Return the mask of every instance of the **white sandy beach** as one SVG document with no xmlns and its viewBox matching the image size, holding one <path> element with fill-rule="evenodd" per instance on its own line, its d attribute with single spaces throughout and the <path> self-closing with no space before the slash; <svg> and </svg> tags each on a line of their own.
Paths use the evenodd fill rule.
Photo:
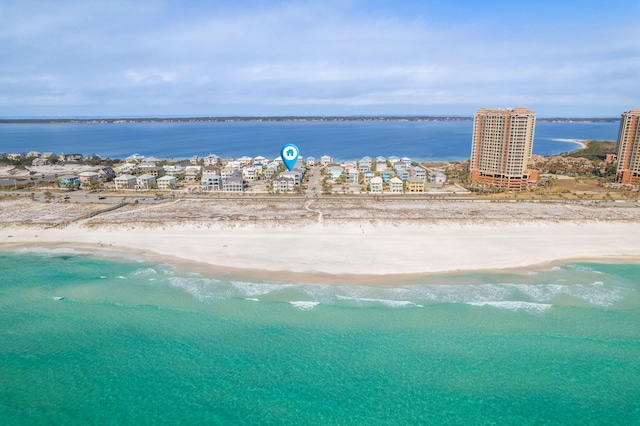
<svg viewBox="0 0 640 426">
<path fill-rule="evenodd" d="M 62 223 L 59 219 L 101 208 L 95 204 L 45 203 L 23 199 L 0 202 L 0 250 L 27 247 L 70 248 L 82 251 L 134 254 L 139 258 L 163 261 L 193 269 L 291 278 L 311 282 L 344 282 L 347 275 L 357 282 L 359 276 L 411 275 L 454 271 L 522 268 L 557 261 L 579 259 L 640 259 L 640 214 L 636 207 L 590 207 L 578 205 L 523 203 L 514 204 L 430 201 L 367 204 L 362 202 L 330 201 L 270 202 L 268 209 L 264 201 L 179 201 L 149 205 L 132 205 L 88 219 Z"/>
</svg>

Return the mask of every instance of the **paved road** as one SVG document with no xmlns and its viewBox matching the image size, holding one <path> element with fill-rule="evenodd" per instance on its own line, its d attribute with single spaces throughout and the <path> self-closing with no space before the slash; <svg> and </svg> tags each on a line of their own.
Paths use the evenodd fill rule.
<svg viewBox="0 0 640 426">
<path fill-rule="evenodd" d="M 320 196 L 322 191 L 322 186 L 320 182 L 321 174 L 320 169 L 315 167 L 310 169 L 310 175 L 308 183 L 308 187 L 305 194 L 309 197 Z"/>
</svg>

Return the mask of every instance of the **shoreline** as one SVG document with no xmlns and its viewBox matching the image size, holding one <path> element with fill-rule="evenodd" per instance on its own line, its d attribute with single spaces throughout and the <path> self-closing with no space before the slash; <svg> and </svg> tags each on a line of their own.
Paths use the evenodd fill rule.
<svg viewBox="0 0 640 426">
<path fill-rule="evenodd" d="M 580 148 L 579 148 L 573 151 L 576 151 L 587 148 L 587 144 L 588 140 L 578 139 L 561 139 L 555 138 L 557 139 L 552 139 L 552 140 L 565 143 L 574 143 L 580 145 Z"/>
<path fill-rule="evenodd" d="M 535 264 L 501 268 L 448 270 L 401 274 L 334 274 L 320 271 L 298 272 L 279 270 L 242 269 L 200 262 L 182 258 L 146 252 L 137 252 L 129 250 L 88 247 L 79 244 L 55 243 L 42 244 L 0 243 L 0 252 L 23 253 L 68 254 L 75 256 L 88 255 L 116 261 L 136 261 L 147 263 L 167 265 L 182 273 L 196 273 L 208 278 L 222 278 L 233 281 L 264 281 L 270 283 L 319 285 L 383 287 L 401 287 L 407 285 L 424 284 L 422 285 L 441 284 L 443 280 L 449 285 L 468 285 L 454 281 L 457 275 L 469 273 L 522 274 L 536 273 L 569 264 L 588 262 L 607 264 L 640 264 L 640 255 L 630 256 L 626 255 L 556 259 Z"/>
<path fill-rule="evenodd" d="M 324 284 L 378 284 L 409 283 L 432 274 L 463 273 L 467 271 L 530 271 L 553 263 L 582 259 L 640 259 L 640 210 L 634 202 L 607 207 L 597 207 L 587 204 L 493 203 L 423 200 L 367 203 L 361 200 L 193 200 L 154 204 L 130 204 L 115 210 L 105 210 L 95 203 L 47 203 L 24 199 L 1 200 L 0 217 L 0 249 L 25 247 L 64 248 L 129 257 L 174 265 L 177 269 L 215 275 Z"/>
<path fill-rule="evenodd" d="M 181 271 L 228 278 L 316 284 L 371 285 L 398 286 L 427 281 L 429 276 L 442 276 L 478 272 L 526 273 L 576 261 L 640 262 L 640 249 L 634 232 L 628 232 L 628 226 L 635 227 L 636 223 L 546 223 L 512 224 L 498 228 L 491 225 L 469 224 L 435 224 L 418 227 L 379 225 L 321 226 L 307 225 L 296 228 L 201 228 L 188 226 L 156 228 L 83 229 L 80 225 L 58 229 L 26 228 L 1 229 L 0 250 L 5 251 L 69 249 L 76 253 L 167 264 Z M 607 237 L 600 239 L 591 238 L 599 234 Z"/>
</svg>

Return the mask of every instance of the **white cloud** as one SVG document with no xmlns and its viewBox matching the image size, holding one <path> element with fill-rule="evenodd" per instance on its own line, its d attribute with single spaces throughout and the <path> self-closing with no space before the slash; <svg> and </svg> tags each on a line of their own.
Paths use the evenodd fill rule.
<svg viewBox="0 0 640 426">
<path fill-rule="evenodd" d="M 568 107 L 571 115 L 593 110 L 592 115 L 605 115 L 640 104 L 640 86 L 636 85 L 640 69 L 639 28 L 630 20 L 603 32 L 577 30 L 600 28 L 564 19 L 543 29 L 531 23 L 512 35 L 487 16 L 466 16 L 440 23 L 429 17 L 366 11 L 359 2 L 286 2 L 211 8 L 206 1 L 193 8 L 170 2 L 37 3 L 29 1 L 8 1 L 0 5 L 0 56 L 7 59 L 0 64 L 0 78 L 5 94 L 0 100 L 0 115 L 13 111 L 16 104 L 28 113 L 30 106 L 82 105 L 121 105 L 124 114 L 153 110 L 154 105 L 173 105 L 175 113 L 221 111 L 229 104 L 253 113 L 293 113 L 300 106 L 324 106 L 323 112 L 342 111 L 386 113 L 470 113 L 479 105 L 513 106 L 517 104 L 558 110 L 548 113 L 555 116 Z"/>
</svg>

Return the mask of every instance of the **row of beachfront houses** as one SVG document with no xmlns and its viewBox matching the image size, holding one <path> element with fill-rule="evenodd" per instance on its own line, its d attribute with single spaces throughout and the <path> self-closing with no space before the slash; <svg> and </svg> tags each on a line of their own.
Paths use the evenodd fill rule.
<svg viewBox="0 0 640 426">
<path fill-rule="evenodd" d="M 146 158 L 137 156 L 128 158 L 126 163 L 115 168 L 119 174 L 114 180 L 116 189 L 147 189 L 151 188 L 166 189 L 176 189 L 179 177 L 184 183 L 198 184 L 202 190 L 230 192 L 241 192 L 245 190 L 247 183 L 261 179 L 272 180 L 274 192 L 282 192 L 293 191 L 294 187 L 300 184 L 306 171 L 305 163 L 301 159 L 291 171 L 284 171 L 284 166 L 280 157 L 270 162 L 264 157 L 242 157 L 238 159 L 229 158 L 224 159 L 211 155 L 203 158 L 195 157 L 187 161 L 161 166 L 156 165 L 159 160 L 151 157 Z"/>
<path fill-rule="evenodd" d="M 345 184 L 351 185 L 361 183 L 366 184 L 370 193 L 380 194 L 386 191 L 393 193 L 420 193 L 426 191 L 427 184 L 431 182 L 443 184 L 446 180 L 446 174 L 439 172 L 430 172 L 426 169 L 413 163 L 410 158 L 388 157 L 390 158 L 378 157 L 374 160 L 370 157 L 364 157 L 359 161 L 349 161 L 338 164 L 332 163 L 326 164 L 330 178 L 335 181 L 342 179 Z"/>
<path fill-rule="evenodd" d="M 212 154 L 203 158 L 194 156 L 191 160 L 163 165 L 157 158 L 134 155 L 114 169 L 104 168 L 96 172 L 83 172 L 77 177 L 79 186 L 101 181 L 108 175 L 113 182 L 116 190 L 131 189 L 145 190 L 154 189 L 168 190 L 176 189 L 179 181 L 198 186 L 202 190 L 229 192 L 243 192 L 250 181 L 265 180 L 270 182 L 272 192 L 277 193 L 293 192 L 302 182 L 307 169 L 318 165 L 323 166 L 332 182 L 350 185 L 365 185 L 370 193 L 390 192 L 394 193 L 415 192 L 424 192 L 427 182 L 444 182 L 447 176 L 438 172 L 432 173 L 413 163 L 410 158 L 385 157 L 364 157 L 358 161 L 335 162 L 330 156 L 322 156 L 318 163 L 314 157 L 300 158 L 292 170 L 287 172 L 280 157 L 271 161 L 263 157 L 221 158 Z M 71 182 L 60 179 L 61 186 L 68 186 Z"/>
<path fill-rule="evenodd" d="M 91 155 L 86 157 L 81 154 L 74 153 L 72 154 L 67 154 L 61 153 L 58 155 L 52 152 L 45 152 L 41 153 L 37 151 L 29 151 L 31 152 L 9 153 L 0 152 L 0 159 L 8 159 L 13 161 L 17 161 L 26 159 L 31 161 L 31 166 L 43 166 L 51 164 L 53 162 L 73 164 L 82 162 L 86 159 L 92 159 L 98 157 L 95 155 Z"/>
</svg>

